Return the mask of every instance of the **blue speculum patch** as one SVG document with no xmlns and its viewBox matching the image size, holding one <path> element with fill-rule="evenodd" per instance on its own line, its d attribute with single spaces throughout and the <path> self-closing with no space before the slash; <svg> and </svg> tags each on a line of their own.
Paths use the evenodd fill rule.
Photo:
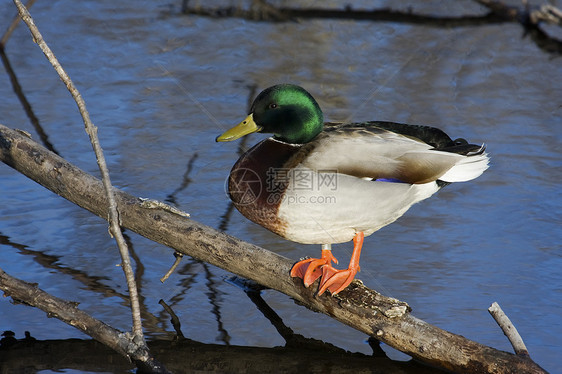
<svg viewBox="0 0 562 374">
<path fill-rule="evenodd" d="M 392 178 L 379 178 L 374 181 L 384 182 L 397 183 L 407 183 L 398 179 Z"/>
</svg>

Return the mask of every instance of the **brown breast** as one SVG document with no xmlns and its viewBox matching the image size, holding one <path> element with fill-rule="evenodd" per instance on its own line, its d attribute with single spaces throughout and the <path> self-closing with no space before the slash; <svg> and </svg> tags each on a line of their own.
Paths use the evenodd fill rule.
<svg viewBox="0 0 562 374">
<path fill-rule="evenodd" d="M 286 161 L 299 150 L 301 146 L 288 144 L 268 138 L 259 143 L 242 155 L 232 168 L 229 178 L 229 195 L 235 206 L 245 217 L 279 235 L 284 236 L 284 229 L 286 224 L 279 219 L 277 213 L 287 185 L 287 180 L 282 177 L 289 170 L 284 168 Z"/>
</svg>

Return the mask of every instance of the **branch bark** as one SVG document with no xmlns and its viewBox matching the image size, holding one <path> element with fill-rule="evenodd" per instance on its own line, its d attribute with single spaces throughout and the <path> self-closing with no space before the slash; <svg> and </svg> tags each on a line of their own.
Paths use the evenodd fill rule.
<svg viewBox="0 0 562 374">
<path fill-rule="evenodd" d="M 114 192 L 121 217 L 122 226 L 153 240 L 168 246 L 179 252 L 209 263 L 283 293 L 310 309 L 320 312 L 369 335 L 427 364 L 460 373 L 546 373 L 543 369 L 529 359 L 491 348 L 431 325 L 411 315 L 407 304 L 380 294 L 356 282 L 336 296 L 314 297 L 314 287 L 304 288 L 301 281 L 292 279 L 289 274 L 293 261 L 254 245 L 245 242 L 192 220 L 159 208 L 148 209 L 144 207 L 141 199 L 114 188 Z M 102 182 L 46 149 L 21 133 L 0 125 L 0 160 L 52 191 L 102 218 L 107 219 L 107 199 L 103 191 Z"/>
<path fill-rule="evenodd" d="M 527 348 L 517 330 L 508 317 L 503 311 L 497 302 L 494 302 L 488 309 L 489 313 L 491 314 L 502 330 L 512 345 L 516 354 L 522 356 L 529 356 Z"/>
</svg>

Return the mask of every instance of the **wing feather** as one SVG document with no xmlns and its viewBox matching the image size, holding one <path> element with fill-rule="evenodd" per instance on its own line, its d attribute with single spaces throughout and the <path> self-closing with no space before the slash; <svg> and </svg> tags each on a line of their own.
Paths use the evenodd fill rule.
<svg viewBox="0 0 562 374">
<path fill-rule="evenodd" d="M 487 167 L 487 157 L 483 151 L 467 156 L 451 152 L 441 151 L 409 134 L 404 135 L 372 125 L 367 127 L 358 125 L 334 126 L 329 127 L 311 142 L 303 146 L 297 154 L 290 161 L 290 166 L 294 167 L 299 165 L 316 170 L 336 171 L 340 173 L 365 179 L 391 179 L 413 184 L 426 183 L 440 179 L 447 181 L 461 181 L 473 179 L 482 173 Z"/>
</svg>

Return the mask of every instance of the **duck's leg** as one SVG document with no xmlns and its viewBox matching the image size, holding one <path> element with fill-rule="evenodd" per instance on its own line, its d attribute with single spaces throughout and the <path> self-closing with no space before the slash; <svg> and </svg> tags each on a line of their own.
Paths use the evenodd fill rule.
<svg viewBox="0 0 562 374">
<path fill-rule="evenodd" d="M 321 258 L 311 258 L 299 261 L 292 268 L 290 274 L 293 277 L 299 277 L 303 280 L 305 287 L 308 287 L 318 279 L 323 273 L 322 266 L 331 266 L 331 262 L 338 263 L 337 259 L 332 255 L 331 248 L 331 244 L 322 244 L 322 253 Z"/>
<path fill-rule="evenodd" d="M 328 264 L 322 267 L 322 276 L 318 295 L 322 295 L 327 289 L 333 294 L 337 294 L 348 286 L 352 281 L 359 270 L 360 272 L 359 262 L 364 236 L 364 232 L 358 232 L 353 239 L 354 247 L 348 269 L 340 270 L 334 268 Z"/>
</svg>

